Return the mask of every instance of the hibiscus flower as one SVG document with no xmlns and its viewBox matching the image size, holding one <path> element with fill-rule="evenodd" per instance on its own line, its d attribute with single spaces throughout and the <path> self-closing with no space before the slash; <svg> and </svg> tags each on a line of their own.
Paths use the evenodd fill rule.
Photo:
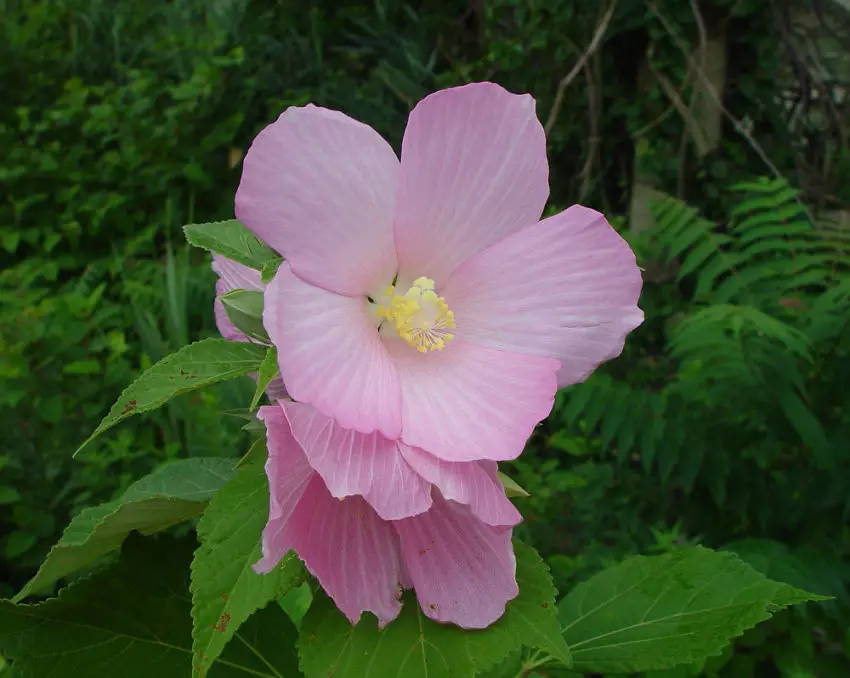
<svg viewBox="0 0 850 678">
<path fill-rule="evenodd" d="M 343 428 L 309 405 L 287 401 L 259 409 L 258 416 L 266 424 L 268 455 L 266 466 L 270 490 L 270 514 L 263 535 L 263 558 L 254 566 L 258 573 L 268 573 L 290 549 L 294 550 L 353 625 L 365 610 L 373 612 L 382 627 L 400 614 L 402 590 L 413 587 L 424 614 L 437 621 L 454 623 L 465 628 L 486 628 L 503 614 L 507 602 L 519 594 L 515 576 L 516 563 L 511 542 L 512 529 L 522 518 L 506 496 L 497 474 L 495 461 L 447 462 L 376 432 L 365 434 Z"/>
<path fill-rule="evenodd" d="M 549 192 L 545 137 L 530 96 L 512 94 L 494 83 L 478 83 L 436 92 L 422 100 L 411 112 L 399 158 L 375 130 L 338 112 L 310 105 L 289 108 L 256 137 L 246 156 L 235 202 L 236 217 L 285 259 L 265 293 L 263 324 L 278 352 L 281 375 L 292 398 L 310 404 L 342 426 L 366 434 L 375 432 L 448 461 L 516 459 L 537 423 L 550 413 L 557 388 L 585 379 L 602 362 L 620 354 L 626 335 L 644 320 L 637 303 L 642 281 L 632 250 L 599 212 L 578 205 L 540 221 Z"/>
</svg>

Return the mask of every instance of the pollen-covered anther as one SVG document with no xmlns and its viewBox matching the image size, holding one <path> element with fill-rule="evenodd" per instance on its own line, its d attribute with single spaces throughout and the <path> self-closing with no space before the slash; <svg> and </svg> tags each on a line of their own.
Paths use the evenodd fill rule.
<svg viewBox="0 0 850 678">
<path fill-rule="evenodd" d="M 434 350 L 442 350 L 454 336 L 448 330 L 455 328 L 454 314 L 448 307 L 444 298 L 436 294 L 434 281 L 426 277 L 419 277 L 404 295 L 397 294 L 395 288 L 389 288 L 386 293 L 390 304 L 381 306 L 376 312 L 377 316 L 384 318 L 393 324 L 399 336 L 419 352 L 424 353 Z"/>
</svg>

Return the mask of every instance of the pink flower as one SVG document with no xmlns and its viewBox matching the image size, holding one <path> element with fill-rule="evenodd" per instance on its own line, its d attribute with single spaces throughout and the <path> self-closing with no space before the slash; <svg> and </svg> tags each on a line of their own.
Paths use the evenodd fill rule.
<svg viewBox="0 0 850 678">
<path fill-rule="evenodd" d="M 355 624 L 363 611 L 373 611 L 382 627 L 400 614 L 402 589 L 414 588 L 424 614 L 437 621 L 454 623 L 466 628 L 484 628 L 503 615 L 506 603 L 518 594 L 511 538 L 512 529 L 522 518 L 505 495 L 493 461 L 453 463 L 440 460 L 425 452 L 377 433 L 365 434 L 342 428 L 308 404 L 283 401 L 260 409 L 258 416 L 266 425 L 269 456 L 266 465 L 270 491 L 270 515 L 263 534 L 263 557 L 254 567 L 259 574 L 269 572 L 292 548 L 350 621 Z"/>
<path fill-rule="evenodd" d="M 216 253 L 212 253 L 212 269 L 220 277 L 216 282 L 216 295 L 214 303 L 214 314 L 217 327 L 221 335 L 227 340 L 245 342 L 251 341 L 246 335 L 233 325 L 228 316 L 221 301 L 221 297 L 232 290 L 239 289 L 265 291 L 266 286 L 261 282 L 260 272 Z M 285 397 L 287 393 L 282 379 L 276 378 L 271 382 L 266 390 L 267 395 L 273 400 Z M 256 374 L 250 375 L 256 379 Z"/>
<path fill-rule="evenodd" d="M 577 205 L 539 222 L 548 194 L 546 140 L 529 95 L 514 95 L 493 83 L 479 83 L 437 92 L 423 99 L 410 114 L 399 158 L 375 130 L 342 114 L 310 105 L 290 108 L 257 136 L 247 154 L 236 199 L 236 216 L 286 259 L 266 292 L 264 325 L 279 354 L 281 374 L 293 399 L 311 404 L 343 426 L 364 433 L 376 432 L 449 461 L 505 460 L 517 457 L 536 424 L 550 412 L 557 387 L 584 380 L 599 364 L 620 354 L 626 335 L 643 321 L 637 305 L 642 280 L 632 251 L 599 212 Z"/>
</svg>

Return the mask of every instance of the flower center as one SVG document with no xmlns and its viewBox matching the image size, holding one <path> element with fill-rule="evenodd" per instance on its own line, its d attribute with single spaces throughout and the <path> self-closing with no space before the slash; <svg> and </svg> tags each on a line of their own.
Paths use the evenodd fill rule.
<svg viewBox="0 0 850 678">
<path fill-rule="evenodd" d="M 394 285 L 389 286 L 385 293 L 388 300 L 388 304 L 381 304 L 376 311 L 376 315 L 393 324 L 398 335 L 419 352 L 423 353 L 434 350 L 442 350 L 454 336 L 447 330 L 455 328 L 454 315 L 448 307 L 444 298 L 434 292 L 434 281 L 426 277 L 419 277 L 404 295 L 398 294 Z"/>
</svg>

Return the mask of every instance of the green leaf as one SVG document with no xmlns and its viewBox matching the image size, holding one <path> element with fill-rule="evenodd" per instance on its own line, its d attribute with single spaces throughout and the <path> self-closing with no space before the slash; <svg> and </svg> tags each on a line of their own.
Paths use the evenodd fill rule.
<svg viewBox="0 0 850 678">
<path fill-rule="evenodd" d="M 219 458 L 194 458 L 170 462 L 131 485 L 119 499 L 99 506 L 86 509 L 76 516 L 65 530 L 59 541 L 51 550 L 34 577 L 27 583 L 14 600 L 19 601 L 32 594 L 50 587 L 60 579 L 95 562 L 100 557 L 119 548 L 130 532 L 136 530 L 144 534 L 151 534 L 198 515 L 202 512 L 206 503 L 232 475 L 233 460 Z"/>
<path fill-rule="evenodd" d="M 260 271 L 268 261 L 275 259 L 277 255 L 238 221 L 234 219 L 224 221 L 185 225 L 183 229 L 188 242 L 192 245 L 222 255 L 246 266 Z"/>
<path fill-rule="evenodd" d="M 530 494 L 515 481 L 506 474 L 500 471 L 498 472 L 498 476 L 505 490 L 506 496 L 511 497 L 517 496 L 524 497 L 530 496 Z"/>
<path fill-rule="evenodd" d="M 263 303 L 264 295 L 262 291 L 254 290 L 234 289 L 219 298 L 226 313 L 233 325 L 247 336 L 261 341 L 268 342 L 268 336 L 263 324 Z"/>
<path fill-rule="evenodd" d="M 809 407 L 802 401 L 798 395 L 788 388 L 781 388 L 775 395 L 786 417 L 803 442 L 812 450 L 813 454 L 824 460 L 828 454 L 831 446 L 821 423 Z"/>
<path fill-rule="evenodd" d="M 193 669 L 198 675 L 202 675 L 252 613 L 282 596 L 305 580 L 306 572 L 294 553 L 289 553 L 273 572 L 262 576 L 255 573 L 251 566 L 261 558 L 261 536 L 269 511 L 268 487 L 262 463 L 251 463 L 244 467 L 215 495 L 198 524 L 198 533 L 201 544 L 192 562 L 193 640 Z"/>
<path fill-rule="evenodd" d="M 124 391 L 94 432 L 78 449 L 75 454 L 79 453 L 91 440 L 121 421 L 133 415 L 155 409 L 178 395 L 205 387 L 215 383 L 241 376 L 258 370 L 264 356 L 264 348 L 245 342 L 232 342 L 217 338 L 210 338 L 193 343 L 164 358 L 144 372 Z"/>
<path fill-rule="evenodd" d="M 845 606 L 850 602 L 846 580 L 846 565 L 834 550 L 830 551 L 808 547 L 792 550 L 782 543 L 767 539 L 752 538 L 734 541 L 726 545 L 723 549 L 733 551 L 738 557 L 768 578 L 805 590 L 825 596 L 833 596 Z"/>
<path fill-rule="evenodd" d="M 17 489 L 11 486 L 5 485 L 0 486 L 0 505 L 9 504 L 17 502 L 21 499 L 21 497 Z"/>
<path fill-rule="evenodd" d="M 822 597 L 767 579 L 731 553 L 693 547 L 654 557 L 636 556 L 597 574 L 573 589 L 559 604 L 565 639 L 570 648 L 576 671 L 592 673 L 628 673 L 669 668 L 719 654 L 731 640 L 786 606 Z"/>
<path fill-rule="evenodd" d="M 264 284 L 269 284 L 276 274 L 283 260 L 281 257 L 277 257 L 266 262 L 263 266 L 261 272 L 261 282 Z"/>
<path fill-rule="evenodd" d="M 265 463 L 268 455 L 266 447 L 266 442 L 264 437 L 259 437 L 253 441 L 247 452 L 238 460 L 234 468 L 237 470 L 249 464 L 257 462 L 261 463 Z"/>
<path fill-rule="evenodd" d="M 0 601 L 0 652 L 12 666 L 3 670 L 3 678 L 151 678 L 187 678 L 191 673 L 191 623 L 188 584 L 188 565 L 194 544 L 172 539 L 146 539 L 135 535 L 126 542 L 117 565 L 64 589 L 58 597 L 36 605 L 17 605 L 9 601 Z M 298 676 L 293 647 L 297 631 L 279 606 L 273 605 L 254 615 L 204 678 L 278 678 Z"/>
<path fill-rule="evenodd" d="M 101 369 L 100 363 L 96 360 L 92 359 L 86 359 L 84 360 L 74 361 L 65 365 L 62 370 L 64 374 L 72 374 L 82 375 L 99 373 Z"/>
<path fill-rule="evenodd" d="M 12 560 L 19 557 L 28 551 L 37 541 L 37 536 L 31 532 L 20 530 L 15 530 L 8 534 L 3 552 L 8 560 Z"/>
<path fill-rule="evenodd" d="M 259 369 L 256 388 L 249 410 L 254 411 L 263 395 L 270 384 L 279 374 L 279 367 L 276 348 L 271 347 L 267 352 L 265 357 Z"/>
<path fill-rule="evenodd" d="M 509 603 L 502 618 L 485 630 L 467 631 L 452 625 L 438 624 L 425 617 L 413 595 L 407 593 L 401 615 L 382 630 L 378 630 L 376 621 L 370 614 L 353 627 L 327 596 L 319 592 L 300 626 L 301 633 L 298 645 L 302 669 L 307 678 L 323 678 L 332 675 L 336 678 L 467 678 L 499 662 L 523 645 L 543 649 L 567 665 L 571 659 L 560 635 L 554 602 L 555 591 L 547 567 L 532 548 L 515 542 L 519 596 Z"/>
</svg>

